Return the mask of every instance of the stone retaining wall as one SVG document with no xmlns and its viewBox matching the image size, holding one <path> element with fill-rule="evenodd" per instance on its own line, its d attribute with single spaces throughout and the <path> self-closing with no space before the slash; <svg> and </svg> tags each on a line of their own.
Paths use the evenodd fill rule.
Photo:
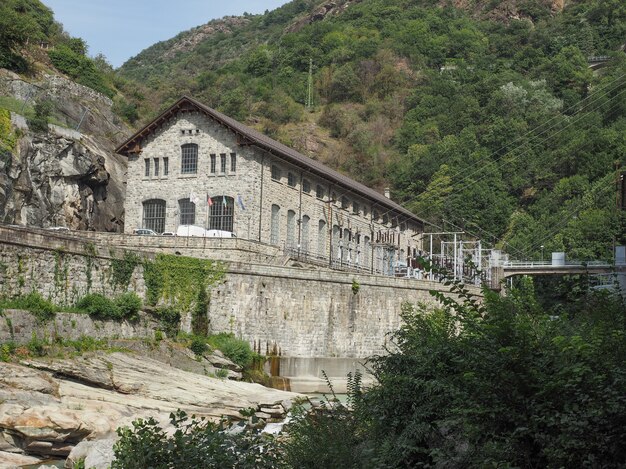
<svg viewBox="0 0 626 469">
<path fill-rule="evenodd" d="M 30 312 L 15 310 L 4 310 L 0 319 L 0 343 L 12 341 L 18 344 L 25 344 L 31 340 L 34 333 L 38 339 L 46 339 L 53 340 L 57 337 L 70 340 L 77 340 L 84 336 L 99 339 L 120 339 L 153 338 L 155 330 L 158 329 L 158 323 L 151 317 L 143 313 L 140 314 L 140 319 L 134 322 L 93 320 L 88 314 L 72 313 L 57 313 L 54 319 L 45 323 L 40 323 Z"/>
<path fill-rule="evenodd" d="M 388 332 L 396 330 L 400 324 L 400 310 L 403 302 L 433 302 L 428 290 L 444 290 L 441 284 L 420 280 L 348 273 L 304 266 L 299 268 L 265 264 L 258 262 L 227 262 L 224 282 L 212 288 L 208 312 L 211 332 L 231 332 L 261 348 L 262 353 L 275 346 L 286 357 L 340 357 L 361 358 L 383 352 Z M 0 293 L 9 296 L 36 290 L 58 303 L 71 304 L 88 290 L 111 295 L 119 293 L 111 281 L 111 257 L 122 257 L 125 245 L 119 242 L 108 248 L 99 236 L 80 238 L 53 233 L 39 233 L 0 227 Z M 145 299 L 145 288 L 142 269 L 139 265 L 133 273 L 129 288 Z M 148 259 L 158 252 L 171 252 L 171 248 L 150 246 L 140 250 L 126 246 Z M 238 240 L 219 240 L 232 243 L 232 249 L 222 249 L 239 259 Z M 183 318 L 183 330 L 189 330 L 190 318 Z M 250 252 L 250 257 L 267 255 L 261 248 L 259 253 Z M 216 256 L 221 251 L 216 247 L 212 252 Z M 129 237 L 115 238 L 126 241 Z"/>
</svg>

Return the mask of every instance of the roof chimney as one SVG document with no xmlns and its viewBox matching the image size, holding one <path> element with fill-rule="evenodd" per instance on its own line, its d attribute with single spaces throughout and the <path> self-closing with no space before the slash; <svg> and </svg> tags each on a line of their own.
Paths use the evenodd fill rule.
<svg viewBox="0 0 626 469">
<path fill-rule="evenodd" d="M 385 187 L 384 191 L 384 195 L 385 197 L 390 199 L 390 189 L 389 187 Z"/>
</svg>

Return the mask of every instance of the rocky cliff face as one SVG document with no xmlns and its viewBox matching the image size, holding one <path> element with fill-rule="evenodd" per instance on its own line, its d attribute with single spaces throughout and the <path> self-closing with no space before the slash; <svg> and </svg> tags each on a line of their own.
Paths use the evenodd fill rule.
<svg viewBox="0 0 626 469">
<path fill-rule="evenodd" d="M 130 132 L 113 112 L 111 100 L 90 89 L 59 76 L 45 75 L 37 81 L 29 82 L 8 71 L 0 70 L 0 95 L 8 97 L 18 112 L 11 112 L 11 128 L 17 139 L 13 149 L 4 149 L 4 157 L 0 161 L 0 220 L 5 223 L 42 227 L 61 226 L 78 229 L 121 231 L 123 227 L 123 204 L 126 161 L 114 152 L 115 147 Z M 23 115 L 32 112 L 33 105 L 44 101 L 50 103 L 52 121 L 59 125 L 49 125 L 47 132 L 35 131 Z"/>
</svg>

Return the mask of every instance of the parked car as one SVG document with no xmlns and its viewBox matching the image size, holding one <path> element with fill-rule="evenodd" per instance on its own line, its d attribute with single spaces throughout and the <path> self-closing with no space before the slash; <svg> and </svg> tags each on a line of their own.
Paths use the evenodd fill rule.
<svg viewBox="0 0 626 469">
<path fill-rule="evenodd" d="M 157 234 L 156 232 L 150 229 L 140 228 L 138 229 L 134 229 L 133 232 L 134 235 L 152 236 L 156 236 Z"/>
<path fill-rule="evenodd" d="M 176 236 L 202 237 L 225 238 L 233 238 L 237 236 L 230 231 L 216 230 L 207 230 L 199 226 L 193 225 L 180 225 L 177 230 Z"/>
</svg>

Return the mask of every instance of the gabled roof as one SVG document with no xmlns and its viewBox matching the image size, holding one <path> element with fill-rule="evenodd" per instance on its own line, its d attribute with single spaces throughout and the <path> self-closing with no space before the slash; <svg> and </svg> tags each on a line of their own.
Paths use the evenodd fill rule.
<svg viewBox="0 0 626 469">
<path fill-rule="evenodd" d="M 309 172 L 317 175 L 377 203 L 377 205 L 396 215 L 401 215 L 419 223 L 423 225 L 423 221 L 410 211 L 374 190 L 343 175 L 281 143 L 187 96 L 183 97 L 148 124 L 129 138 L 116 149 L 117 153 L 127 156 L 141 152 L 141 143 L 144 138 L 173 116 L 180 112 L 198 111 L 234 132 L 238 136 L 240 145 L 253 145 L 274 155 Z"/>
</svg>

